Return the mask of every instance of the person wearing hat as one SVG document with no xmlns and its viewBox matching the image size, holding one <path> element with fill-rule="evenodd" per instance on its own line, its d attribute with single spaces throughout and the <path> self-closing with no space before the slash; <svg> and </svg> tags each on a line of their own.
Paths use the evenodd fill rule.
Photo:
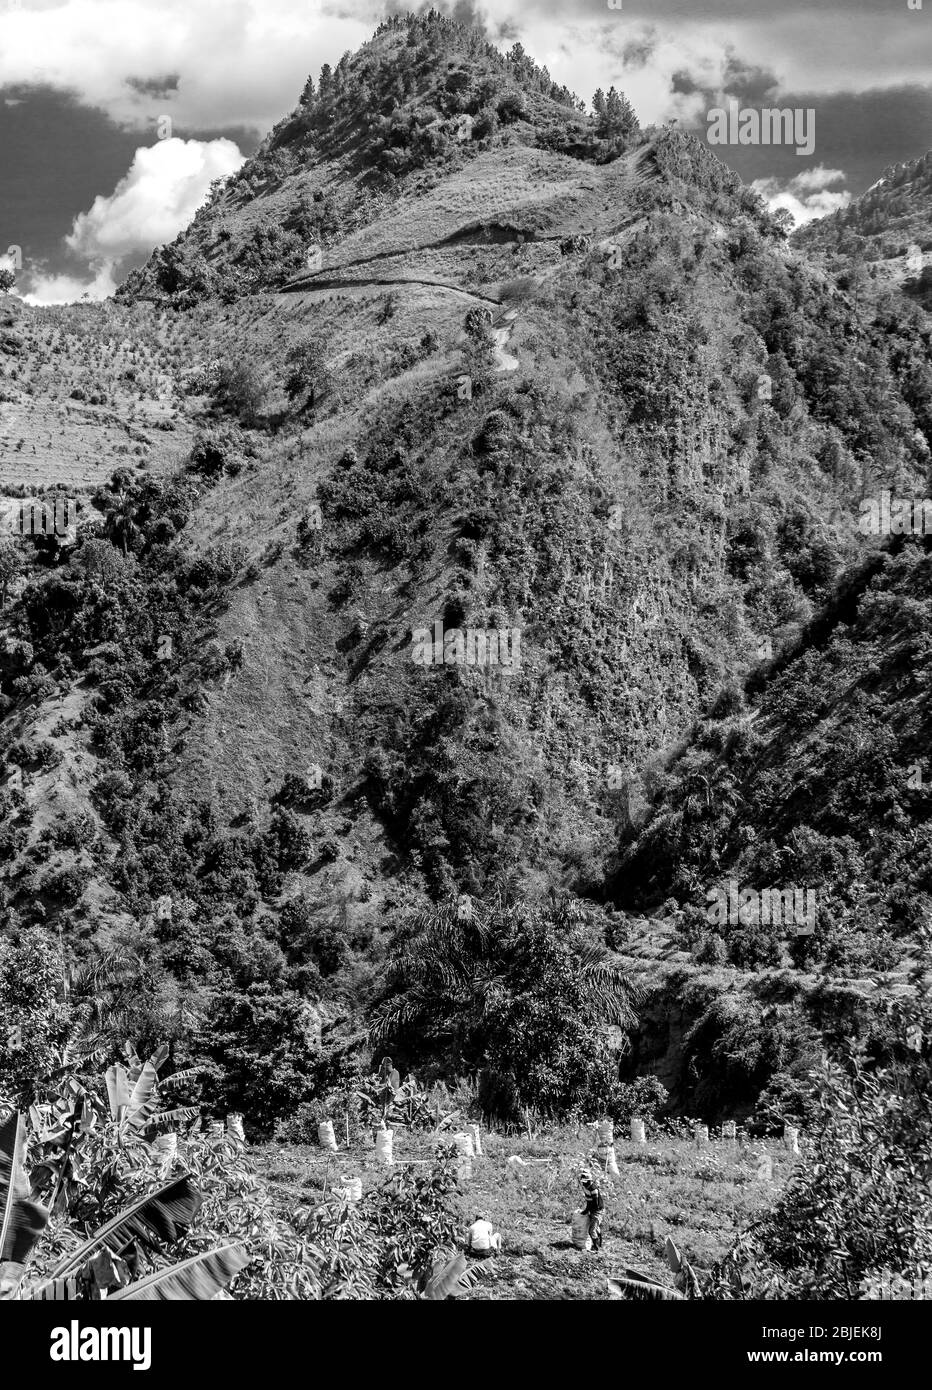
<svg viewBox="0 0 932 1390">
<path fill-rule="evenodd" d="M 593 1251 L 602 1248 L 602 1226 L 604 1211 L 604 1199 L 598 1184 L 591 1171 L 585 1169 L 580 1173 L 580 1177 L 586 1201 L 583 1210 L 588 1217 L 588 1233 Z"/>
</svg>

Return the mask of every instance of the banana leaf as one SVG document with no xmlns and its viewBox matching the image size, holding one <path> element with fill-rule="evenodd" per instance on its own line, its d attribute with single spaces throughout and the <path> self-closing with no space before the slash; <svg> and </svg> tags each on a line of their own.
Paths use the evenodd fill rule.
<svg viewBox="0 0 932 1390">
<path fill-rule="evenodd" d="M 425 1300 L 442 1301 L 453 1295 L 465 1292 L 475 1285 L 480 1277 L 488 1273 L 494 1266 L 494 1261 L 488 1260 L 480 1264 L 470 1265 L 463 1253 L 459 1252 L 452 1259 L 436 1268 L 428 1279 L 422 1296 Z"/>
<path fill-rule="evenodd" d="M 120 1300 L 131 1301 L 210 1300 L 219 1292 L 250 1262 L 251 1256 L 243 1244 L 235 1244 L 198 1255 L 170 1268 L 158 1271 L 110 1295 L 108 1302 Z"/>
<path fill-rule="evenodd" d="M 144 1243 L 173 1243 L 187 1230 L 201 1206 L 202 1198 L 189 1175 L 185 1174 L 138 1200 L 103 1226 L 75 1251 L 67 1255 L 50 1273 L 49 1280 L 58 1279 L 84 1266 L 103 1244 L 114 1254 L 121 1254 L 132 1241 L 140 1240 Z"/>
<path fill-rule="evenodd" d="M 636 1271 L 626 1271 L 628 1277 L 608 1278 L 608 1285 L 616 1294 L 625 1299 L 639 1301 L 684 1301 L 684 1295 L 675 1289 L 659 1284 Z"/>
<path fill-rule="evenodd" d="M 145 1119 L 154 1107 L 152 1103 L 157 1083 L 157 1073 L 149 1061 L 147 1061 L 134 1085 L 125 1116 L 126 1123 L 137 1128 Z"/>
<path fill-rule="evenodd" d="M 169 1048 L 163 1044 L 147 1060 L 134 1084 L 125 1115 L 126 1123 L 134 1128 L 143 1128 L 149 1122 L 158 1102 L 157 1093 L 158 1071 L 168 1057 Z"/>
<path fill-rule="evenodd" d="M 105 1075 L 111 1116 L 114 1120 L 121 1120 L 130 1101 L 131 1091 L 128 1075 L 124 1067 L 118 1063 L 109 1067 Z"/>
<path fill-rule="evenodd" d="M 200 1106 L 179 1107 L 171 1110 L 152 1113 L 147 1119 L 150 1126 L 167 1122 L 182 1123 L 192 1120 L 200 1115 Z"/>
<path fill-rule="evenodd" d="M 165 1078 L 163 1084 L 181 1085 L 196 1080 L 201 1073 L 202 1068 L 196 1067 L 190 1067 L 172 1073 L 169 1077 Z"/>
<path fill-rule="evenodd" d="M 25 1124 L 21 1115 L 14 1111 L 0 1127 L 0 1265 L 7 1264 L 24 1265 L 48 1222 L 49 1214 L 44 1206 L 32 1199 L 24 1164 L 26 1137 Z"/>
<path fill-rule="evenodd" d="M 690 1263 L 680 1253 L 677 1247 L 668 1236 L 665 1245 L 665 1256 L 669 1269 L 674 1273 L 676 1289 L 690 1297 L 697 1296 L 700 1290 L 699 1279 Z"/>
</svg>

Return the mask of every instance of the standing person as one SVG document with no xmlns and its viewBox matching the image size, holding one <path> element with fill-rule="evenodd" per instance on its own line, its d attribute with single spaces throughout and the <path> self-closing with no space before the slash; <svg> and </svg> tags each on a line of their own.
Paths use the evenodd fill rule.
<svg viewBox="0 0 932 1390">
<path fill-rule="evenodd" d="M 604 1199 L 597 1182 L 589 1170 L 585 1170 L 580 1174 L 585 1200 L 585 1205 L 583 1209 L 589 1220 L 588 1232 L 593 1250 L 599 1250 L 602 1246 L 602 1226 L 604 1211 Z"/>
</svg>

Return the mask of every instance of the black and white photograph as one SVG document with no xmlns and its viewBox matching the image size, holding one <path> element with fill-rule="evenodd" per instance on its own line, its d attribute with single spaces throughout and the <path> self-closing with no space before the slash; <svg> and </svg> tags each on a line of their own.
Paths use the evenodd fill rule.
<svg viewBox="0 0 932 1390">
<path fill-rule="evenodd" d="M 523 1304 L 504 1349 L 529 1358 L 549 1333 L 533 1304 L 563 1304 L 549 1335 L 572 1357 L 614 1328 L 624 1374 L 754 1375 L 756 1362 L 891 1372 L 932 1296 L 932 0 L 303 0 L 0 0 L 0 1302 L 25 1375 L 243 1373 L 257 1346 L 324 1355 L 328 1324 L 289 1303 Z M 380 1371 L 405 1375 L 401 1337 L 413 1329 L 463 1353 L 464 1314 L 392 1309 L 392 1326 L 332 1310 L 342 1375 L 367 1351 Z M 465 1316 L 502 1378 L 492 1311 Z M 251 1304 L 190 1315 L 151 1306 L 180 1301 Z"/>
</svg>

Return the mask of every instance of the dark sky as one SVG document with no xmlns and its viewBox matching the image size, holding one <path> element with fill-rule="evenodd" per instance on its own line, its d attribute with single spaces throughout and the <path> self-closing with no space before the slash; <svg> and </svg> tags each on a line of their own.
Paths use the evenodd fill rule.
<svg viewBox="0 0 932 1390">
<path fill-rule="evenodd" d="M 34 258 L 77 269 L 84 265 L 80 257 L 70 256 L 62 243 L 77 214 L 90 206 L 98 193 L 110 193 L 127 171 L 142 140 L 139 130 L 126 129 L 112 122 L 102 110 L 82 105 L 74 96 L 46 87 L 7 89 L 3 95 L 17 104 L 0 103 L 0 247 L 4 252 L 11 243 L 26 247 Z M 245 154 L 251 153 L 258 141 L 255 133 L 232 127 L 221 132 L 175 131 L 184 138 L 210 139 L 221 133 L 234 140 Z"/>
</svg>

